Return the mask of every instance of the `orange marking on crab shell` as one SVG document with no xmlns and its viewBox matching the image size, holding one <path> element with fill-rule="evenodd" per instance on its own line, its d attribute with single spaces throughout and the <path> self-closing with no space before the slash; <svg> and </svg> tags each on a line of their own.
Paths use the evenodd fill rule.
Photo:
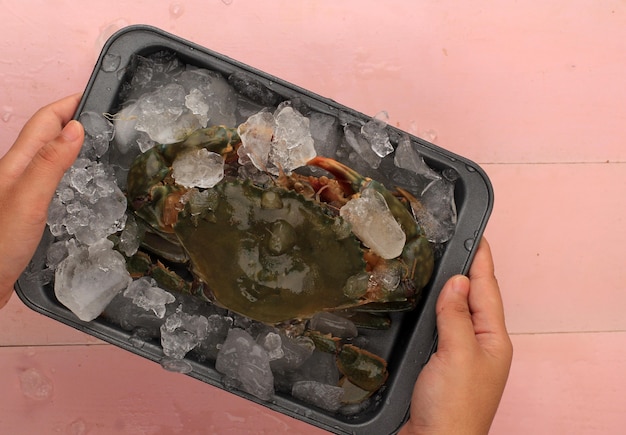
<svg viewBox="0 0 626 435">
<path fill-rule="evenodd" d="M 170 194 L 165 198 L 164 203 L 162 215 L 162 223 L 167 231 L 173 231 L 172 227 L 177 221 L 179 212 L 184 209 L 184 205 L 181 201 L 181 197 L 183 196 L 184 192 L 175 192 Z"/>
<path fill-rule="evenodd" d="M 368 271 L 372 271 L 376 266 L 382 259 L 382 258 L 370 249 L 366 250 L 365 249 L 363 256 L 366 263 L 366 270 Z"/>
</svg>

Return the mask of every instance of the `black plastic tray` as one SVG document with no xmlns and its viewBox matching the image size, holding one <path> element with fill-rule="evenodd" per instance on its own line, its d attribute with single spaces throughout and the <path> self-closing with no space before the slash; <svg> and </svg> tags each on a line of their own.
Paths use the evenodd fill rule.
<svg viewBox="0 0 626 435">
<path fill-rule="evenodd" d="M 332 432 L 351 434 L 379 434 L 396 432 L 407 419 L 414 381 L 436 347 L 435 301 L 444 283 L 451 275 L 467 272 L 493 206 L 493 191 L 488 178 L 477 164 L 411 135 L 412 140 L 429 164 L 438 170 L 453 168 L 459 175 L 455 190 L 458 219 L 455 235 L 447 244 L 443 255 L 436 265 L 435 273 L 418 306 L 414 311 L 394 316 L 392 329 L 385 332 L 365 332 L 376 351 L 388 360 L 390 376 L 377 404 L 364 412 L 350 417 L 326 412 L 302 403 L 289 396 L 277 394 L 271 402 L 264 402 L 240 391 L 229 391 L 280 412 Z M 358 122 L 369 121 L 370 117 L 251 67 L 153 27 L 140 25 L 127 27 L 113 35 L 104 47 L 77 110 L 76 117 L 84 111 L 110 113 L 117 108 L 120 87 L 125 78 L 123 73 L 134 55 L 147 55 L 164 49 L 176 52 L 183 62 L 220 72 L 226 77 L 237 71 L 248 72 L 287 100 L 298 97 L 313 110 Z M 163 358 L 162 347 L 150 341 L 139 347 L 130 338 L 130 333 L 100 318 L 88 323 L 80 320 L 56 300 L 51 285 L 41 285 L 40 281 L 32 279 L 32 272 L 44 269 L 45 253 L 52 239 L 50 234 L 46 233 L 29 267 L 16 284 L 16 291 L 23 302 L 33 310 L 107 342 L 156 362 Z M 209 364 L 188 360 L 193 367 L 190 376 L 222 389 L 221 375 Z M 106 54 L 121 56 L 121 64 L 117 71 L 107 72 L 100 69 Z M 390 131 L 401 131 L 389 126 Z"/>
</svg>

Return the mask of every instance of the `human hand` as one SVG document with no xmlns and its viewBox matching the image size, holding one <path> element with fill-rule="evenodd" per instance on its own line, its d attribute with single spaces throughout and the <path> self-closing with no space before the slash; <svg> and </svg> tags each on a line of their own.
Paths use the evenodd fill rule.
<svg viewBox="0 0 626 435">
<path fill-rule="evenodd" d="M 468 278 L 462 275 L 454 276 L 444 285 L 436 305 L 438 335 L 438 348 L 420 373 L 413 390 L 409 420 L 401 430 L 399 435 L 420 434 L 487 434 L 491 425 L 504 390 L 510 367 L 513 349 L 506 329 L 502 302 L 498 284 L 494 275 L 494 267 L 489 244 L 482 238 L 471 267 Z"/>
<path fill-rule="evenodd" d="M 14 144 L 0 160 L 0 273 L 0 309 L 7 303 L 12 293 L 14 284 L 31 259 L 39 243 L 46 223 L 48 208 L 52 197 L 64 173 L 72 165 L 80 150 L 84 137 L 83 125 L 76 121 L 70 121 L 79 102 L 80 95 L 73 95 L 39 109 L 25 125 Z"/>
</svg>

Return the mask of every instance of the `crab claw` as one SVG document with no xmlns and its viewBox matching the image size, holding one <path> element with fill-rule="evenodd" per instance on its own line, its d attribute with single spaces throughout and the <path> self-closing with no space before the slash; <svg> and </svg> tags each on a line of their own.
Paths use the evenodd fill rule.
<svg viewBox="0 0 626 435">
<path fill-rule="evenodd" d="M 382 386 L 388 377 L 387 364 L 385 360 L 378 356 L 372 353 L 349 344 L 344 344 L 337 355 L 337 365 L 340 371 L 355 385 L 367 391 L 376 391 Z"/>
<path fill-rule="evenodd" d="M 378 390 L 384 383 L 388 377 L 387 362 L 382 358 L 370 352 L 350 344 L 342 344 L 340 339 L 329 334 L 323 334 L 317 331 L 308 330 L 307 334 L 313 341 L 317 350 L 324 352 L 335 354 L 337 367 L 342 374 L 354 385 L 364 390 L 371 392 Z"/>
<path fill-rule="evenodd" d="M 370 179 L 361 175 L 353 169 L 333 159 L 321 156 L 317 156 L 307 162 L 307 165 L 319 167 L 327 171 L 333 175 L 340 181 L 344 182 L 344 185 L 349 185 L 351 189 L 351 193 L 347 188 L 345 190 L 351 194 L 358 192 L 365 186 Z"/>
</svg>

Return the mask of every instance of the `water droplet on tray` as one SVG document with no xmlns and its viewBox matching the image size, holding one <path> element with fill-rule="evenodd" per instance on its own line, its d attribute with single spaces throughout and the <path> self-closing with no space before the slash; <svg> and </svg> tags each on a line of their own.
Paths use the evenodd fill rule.
<svg viewBox="0 0 626 435">
<path fill-rule="evenodd" d="M 469 251 L 471 251 L 473 248 L 475 241 L 475 240 L 470 238 L 470 239 L 465 240 L 464 245 L 465 249 Z"/>
<path fill-rule="evenodd" d="M 127 69 L 126 67 L 122 67 L 124 68 L 120 68 L 116 73 L 116 76 L 118 80 L 122 80 L 124 77 Z"/>
<path fill-rule="evenodd" d="M 135 348 L 139 349 L 143 348 L 145 344 L 145 340 L 142 338 L 135 335 L 133 335 L 128 338 L 129 343 Z"/>
<path fill-rule="evenodd" d="M 470 172 L 476 172 L 476 168 L 472 167 L 474 166 L 466 165 L 466 169 Z"/>
<path fill-rule="evenodd" d="M 108 53 L 103 58 L 101 65 L 101 70 L 105 72 L 112 72 L 116 71 L 119 67 L 121 63 L 121 56 L 116 54 Z"/>
<path fill-rule="evenodd" d="M 190 363 L 182 359 L 169 358 L 165 357 L 161 362 L 162 367 L 166 370 L 173 372 L 185 374 L 190 373 L 193 369 Z"/>
</svg>

